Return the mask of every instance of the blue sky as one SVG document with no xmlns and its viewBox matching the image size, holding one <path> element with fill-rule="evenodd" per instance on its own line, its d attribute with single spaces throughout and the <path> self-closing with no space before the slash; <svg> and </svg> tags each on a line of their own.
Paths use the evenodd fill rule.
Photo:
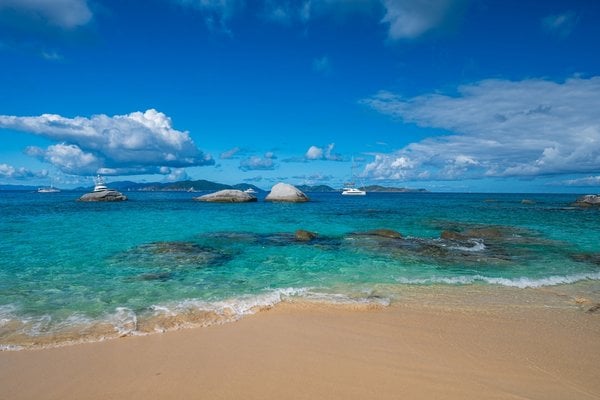
<svg viewBox="0 0 600 400">
<path fill-rule="evenodd" d="M 600 1 L 405 0 L 147 0 L 0 0 L 0 183 L 72 187 L 91 183 L 91 176 L 101 172 L 109 180 L 164 181 L 186 179 L 206 179 L 231 184 L 245 181 L 266 189 L 281 180 L 295 184 L 327 184 L 337 188 L 350 179 L 352 159 L 364 183 L 423 188 L 435 191 L 598 192 L 600 183 Z"/>
</svg>

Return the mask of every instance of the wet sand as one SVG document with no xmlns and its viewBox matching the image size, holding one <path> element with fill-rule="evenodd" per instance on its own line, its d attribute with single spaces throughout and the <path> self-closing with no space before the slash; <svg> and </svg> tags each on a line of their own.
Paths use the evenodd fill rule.
<svg viewBox="0 0 600 400">
<path fill-rule="evenodd" d="M 346 307 L 317 304 L 283 304 L 233 323 L 138 337 L 133 337 L 50 349 L 0 352 L 0 399 L 385 399 L 600 399 L 600 312 L 586 312 L 588 304 L 577 304 L 577 298 L 555 289 L 547 292 L 535 291 L 535 301 L 511 301 L 512 291 L 504 290 L 486 305 L 484 292 L 471 293 L 467 290 L 448 290 L 444 293 L 429 293 L 436 301 L 416 301 L 424 295 L 417 293 L 389 307 Z"/>
</svg>

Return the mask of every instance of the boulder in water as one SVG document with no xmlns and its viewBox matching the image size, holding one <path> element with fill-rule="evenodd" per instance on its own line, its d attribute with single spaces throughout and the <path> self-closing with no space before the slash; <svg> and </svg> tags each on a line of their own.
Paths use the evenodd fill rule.
<svg viewBox="0 0 600 400">
<path fill-rule="evenodd" d="M 223 190 L 212 193 L 198 197 L 196 197 L 193 199 L 197 201 L 210 202 L 238 203 L 247 202 L 256 202 L 257 198 L 251 194 L 238 190 L 226 189 L 228 190 Z"/>
<path fill-rule="evenodd" d="M 102 190 L 104 191 L 99 191 L 87 193 L 80 197 L 77 201 L 96 202 L 108 202 L 123 201 L 127 200 L 127 197 L 121 193 L 115 190 Z"/>
<path fill-rule="evenodd" d="M 600 195 L 585 195 L 580 197 L 571 205 L 575 206 L 588 208 L 586 207 L 600 207 Z"/>
<path fill-rule="evenodd" d="M 310 199 L 301 191 L 292 185 L 280 182 L 273 186 L 269 194 L 266 196 L 265 201 L 284 202 L 306 202 Z"/>
</svg>

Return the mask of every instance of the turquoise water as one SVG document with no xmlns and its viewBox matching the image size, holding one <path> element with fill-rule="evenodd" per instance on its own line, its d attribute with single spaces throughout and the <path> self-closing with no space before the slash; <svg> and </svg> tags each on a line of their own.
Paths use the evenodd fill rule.
<svg viewBox="0 0 600 400">
<path fill-rule="evenodd" d="M 335 302 L 393 302 L 407 285 L 502 285 L 520 288 L 548 286 L 587 280 L 600 280 L 599 210 L 569 207 L 576 195 L 460 194 L 410 193 L 388 194 L 371 193 L 364 197 L 345 197 L 335 193 L 310 193 L 311 202 L 302 204 L 253 203 L 241 204 L 211 204 L 192 201 L 190 193 L 128 192 L 129 201 L 121 203 L 76 203 L 80 193 L 68 192 L 49 194 L 0 191 L 0 347 L 6 349 L 98 339 L 228 321 L 288 298 L 304 298 Z M 296 240 L 293 233 L 300 228 L 319 234 L 310 243 Z M 401 232 L 402 238 L 381 237 L 368 232 L 383 228 Z"/>
</svg>

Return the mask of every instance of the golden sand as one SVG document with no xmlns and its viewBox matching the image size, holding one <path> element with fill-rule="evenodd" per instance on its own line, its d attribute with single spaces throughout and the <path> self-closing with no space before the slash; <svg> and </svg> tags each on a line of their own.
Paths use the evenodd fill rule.
<svg viewBox="0 0 600 400">
<path fill-rule="evenodd" d="M 139 337 L 128 337 L 102 342 L 39 350 L 0 352 L 0 399 L 375 399 L 536 399 L 545 400 L 600 399 L 600 313 L 587 311 L 586 297 L 555 289 L 535 292 L 535 302 L 509 301 L 511 290 L 500 290 L 492 302 L 485 304 L 484 291 L 452 290 L 429 294 L 438 301 L 416 301 L 417 292 L 389 307 L 340 307 L 317 304 L 284 304 L 233 323 Z"/>
</svg>

